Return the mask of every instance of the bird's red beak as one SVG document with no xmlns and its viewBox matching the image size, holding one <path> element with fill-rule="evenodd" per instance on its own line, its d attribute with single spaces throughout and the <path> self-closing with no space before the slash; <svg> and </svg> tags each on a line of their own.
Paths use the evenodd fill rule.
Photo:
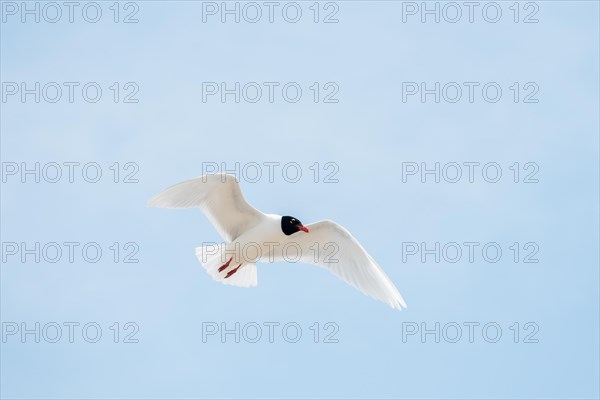
<svg viewBox="0 0 600 400">
<path fill-rule="evenodd" d="M 307 233 L 309 233 L 308 227 L 307 229 L 305 226 L 300 225 L 299 227 L 298 225 L 298 229 L 299 229 Z"/>
</svg>

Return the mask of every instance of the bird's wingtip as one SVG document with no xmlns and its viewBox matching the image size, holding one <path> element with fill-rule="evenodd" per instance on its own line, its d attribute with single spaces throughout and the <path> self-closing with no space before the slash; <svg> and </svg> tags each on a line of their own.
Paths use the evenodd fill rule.
<svg viewBox="0 0 600 400">
<path fill-rule="evenodd" d="M 158 196 L 152 196 L 146 203 L 146 207 L 157 208 L 163 207 L 162 206 L 160 202 L 157 197 Z"/>
<path fill-rule="evenodd" d="M 403 310 L 408 308 L 405 302 L 400 300 L 395 302 L 392 307 L 393 309 L 397 309 L 399 311 L 403 311 Z"/>
</svg>

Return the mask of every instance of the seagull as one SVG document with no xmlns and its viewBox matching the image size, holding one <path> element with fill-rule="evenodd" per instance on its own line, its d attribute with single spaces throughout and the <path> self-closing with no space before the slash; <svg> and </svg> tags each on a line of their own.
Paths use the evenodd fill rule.
<svg viewBox="0 0 600 400">
<path fill-rule="evenodd" d="M 275 262 L 282 261 L 301 262 L 323 267 L 363 293 L 398 310 L 407 307 L 400 293 L 382 269 L 353 236 L 342 226 L 330 220 L 323 220 L 305 226 L 295 217 L 263 213 L 250 205 L 243 197 L 237 178 L 233 175 L 222 173 L 213 173 L 182 182 L 169 187 L 149 199 L 148 206 L 162 208 L 200 208 L 226 242 L 219 245 L 212 244 L 196 247 L 196 256 L 211 277 L 215 280 L 224 284 L 242 287 L 257 287 L 257 273 L 256 262 Z"/>
</svg>

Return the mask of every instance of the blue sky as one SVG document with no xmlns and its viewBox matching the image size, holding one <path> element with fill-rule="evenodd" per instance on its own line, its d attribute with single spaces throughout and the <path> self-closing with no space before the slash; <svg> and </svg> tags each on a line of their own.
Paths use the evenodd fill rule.
<svg viewBox="0 0 600 400">
<path fill-rule="evenodd" d="M 7 15 L 1 26 L 1 81 L 21 84 L 79 82 L 73 104 L 64 96 L 56 104 L 11 96 L 2 102 L 1 155 L 4 169 L 11 163 L 97 163 L 103 172 L 99 183 L 88 183 L 77 174 L 74 182 L 22 182 L 18 174 L 6 176 L 1 195 L 3 259 L 0 285 L 3 332 L 23 322 L 30 328 L 54 322 L 64 327 L 58 343 L 10 334 L 1 345 L 1 396 L 5 398 L 599 398 L 598 119 L 598 2 L 536 1 L 537 9 L 519 3 L 519 22 L 515 23 L 512 2 L 499 2 L 503 15 L 497 23 L 487 22 L 476 8 L 473 22 L 420 22 L 419 14 L 402 19 L 402 2 L 336 2 L 338 8 L 320 3 L 319 21 L 332 11 L 339 23 L 313 23 L 313 2 L 301 2 L 302 19 L 288 24 L 276 10 L 274 22 L 220 22 L 218 14 L 202 22 L 202 2 L 137 2 L 136 24 L 113 23 L 112 2 L 100 2 L 102 19 L 88 24 L 75 9 L 74 22 L 20 22 L 19 15 Z M 241 183 L 246 200 L 262 211 L 294 216 L 307 223 L 329 217 L 348 228 L 387 272 L 410 307 L 401 313 L 366 297 L 318 267 L 282 263 L 259 265 L 259 286 L 253 290 L 229 287 L 213 282 L 194 257 L 194 247 L 221 238 L 199 211 L 146 209 L 147 198 L 168 185 L 202 174 L 203 163 L 223 163 L 231 168 L 237 163 L 299 163 L 304 177 L 294 184 L 281 177 Z M 287 102 L 276 89 L 274 102 L 220 101 L 216 95 L 203 102 L 202 82 L 258 82 L 297 83 L 304 91 L 298 103 Z M 421 182 L 417 175 L 402 183 L 402 168 L 409 162 L 431 166 L 465 162 L 498 163 L 503 177 L 492 184 L 476 173 L 474 182 Z M 97 243 L 104 253 L 99 263 L 86 262 L 77 251 L 75 262 L 38 263 L 5 253 L 7 243 Z M 456 264 L 413 256 L 402 262 L 403 243 L 437 243 L 497 243 L 503 253 L 498 263 L 486 262 L 479 251 L 471 264 L 464 255 Z M 402 102 L 402 82 L 455 83 L 477 82 L 474 101 L 439 102 L 414 96 Z M 258 343 L 214 335 L 201 340 L 206 323 L 264 327 Z M 409 325 L 434 329 L 436 322 L 442 327 L 462 326 L 459 341 L 416 335 L 403 338 Z M 79 330 L 70 344 L 64 322 L 97 323 L 104 333 L 97 343 L 87 343 Z M 290 344 L 278 329 L 271 344 L 266 337 L 269 322 L 300 325 L 303 336 Z M 336 163 L 338 183 L 313 182 L 311 166 Z M 98 103 L 85 102 L 79 88 L 94 81 L 104 90 Z M 482 97 L 480 88 L 491 81 L 503 89 L 500 100 L 492 104 Z M 502 328 L 502 337 L 490 344 L 480 330 L 486 323 Z M 328 81 L 337 85 L 336 103 L 321 102 Z M 136 183 L 123 183 L 126 162 L 137 164 Z M 122 103 L 128 81 L 137 84 L 136 103 Z M 137 324 L 136 343 L 123 343 L 127 321 Z M 536 183 L 523 183 L 527 162 L 537 165 Z M 334 322 L 336 343 L 324 343 L 325 323 Z M 523 263 L 530 242 L 537 246 L 536 263 Z M 137 245 L 137 263 L 122 263 L 123 257 Z M 120 3 L 119 21 L 136 8 Z M 478 323 L 472 344 L 465 323 Z M 320 102 L 313 102 L 313 82 L 320 84 Z M 120 100 L 114 103 L 112 83 L 119 82 Z M 116 264 L 110 248 L 116 241 L 121 249 Z M 524 16 L 534 12 L 538 23 L 522 23 Z M 119 183 L 113 183 L 114 162 L 119 162 Z M 119 322 L 119 343 L 113 343 L 114 323 Z M 536 87 L 535 104 L 522 101 Z M 319 343 L 314 343 L 314 323 L 319 323 Z M 519 103 L 513 100 L 515 81 L 520 91 Z M 520 249 L 517 263 L 513 259 L 515 241 Z M 517 184 L 513 180 L 516 161 L 520 172 Z"/>
</svg>

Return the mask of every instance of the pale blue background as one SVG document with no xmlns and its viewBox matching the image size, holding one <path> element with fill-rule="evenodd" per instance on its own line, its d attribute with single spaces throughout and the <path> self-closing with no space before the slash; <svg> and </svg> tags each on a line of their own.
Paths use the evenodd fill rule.
<svg viewBox="0 0 600 400">
<path fill-rule="evenodd" d="M 513 398 L 599 398 L 598 151 L 598 2 L 540 2 L 539 24 L 513 24 L 507 14 L 500 23 L 402 23 L 400 2 L 340 2 L 339 24 L 313 24 L 307 15 L 301 23 L 201 24 L 200 2 L 140 2 L 139 24 L 113 24 L 107 16 L 101 23 L 2 23 L 2 81 L 95 81 L 104 83 L 135 81 L 140 85 L 139 104 L 88 103 L 24 104 L 13 101 L 2 105 L 2 161 L 96 161 L 107 167 L 115 161 L 139 163 L 139 184 L 21 184 L 14 181 L 2 185 L 2 241 L 97 241 L 103 243 L 138 241 L 140 264 L 67 264 L 5 263 L 1 273 L 1 321 L 96 321 L 106 328 L 115 321 L 139 323 L 139 344 L 65 342 L 56 344 L 10 341 L 1 347 L 1 395 L 5 398 Z M 245 195 L 254 206 L 268 212 L 292 214 L 306 223 L 327 217 L 346 225 L 380 263 L 403 294 L 410 308 L 400 313 L 364 296 L 319 268 L 281 264 L 259 266 L 259 288 L 248 290 L 218 285 L 209 278 L 194 258 L 194 246 L 220 238 L 204 217 L 194 210 L 170 211 L 145 208 L 147 198 L 165 186 L 200 174 L 202 162 L 296 161 L 305 166 L 332 161 L 340 165 L 339 184 L 268 182 L 241 184 Z M 540 85 L 539 104 L 489 103 L 428 104 L 400 102 L 401 81 L 475 81 L 536 82 Z M 340 104 L 201 103 L 201 81 L 259 81 L 338 82 Z M 400 182 L 400 166 L 402 161 L 496 161 L 506 167 L 516 161 L 539 163 L 539 184 L 488 183 L 428 184 Z M 400 242 L 497 241 L 505 248 L 515 241 L 540 243 L 539 264 L 514 264 L 508 252 L 500 263 L 401 263 Z M 294 345 L 277 338 L 276 343 L 201 343 L 201 322 L 295 321 L 303 326 L 306 337 Z M 455 344 L 400 340 L 402 322 L 496 321 L 506 330 L 498 344 L 462 341 Z M 314 322 L 336 321 L 340 328 L 337 344 L 313 344 L 306 329 Z M 513 343 L 507 327 L 516 321 L 539 324 L 538 344 Z"/>
</svg>

